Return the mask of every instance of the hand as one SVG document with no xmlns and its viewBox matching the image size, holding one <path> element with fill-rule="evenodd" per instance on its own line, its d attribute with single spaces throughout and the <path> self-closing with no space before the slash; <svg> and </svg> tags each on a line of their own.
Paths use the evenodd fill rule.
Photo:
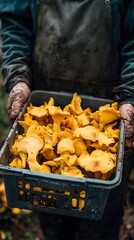
<svg viewBox="0 0 134 240">
<path fill-rule="evenodd" d="M 18 82 L 12 89 L 9 95 L 6 108 L 9 116 L 9 118 L 11 121 L 15 119 L 19 113 L 24 103 L 27 99 L 30 93 L 30 89 L 26 83 L 24 82 Z"/>
<path fill-rule="evenodd" d="M 134 153 L 134 106 L 131 104 L 122 104 L 119 109 L 121 114 L 121 118 L 124 120 L 125 126 L 125 155 L 130 155 L 133 151 Z"/>
</svg>

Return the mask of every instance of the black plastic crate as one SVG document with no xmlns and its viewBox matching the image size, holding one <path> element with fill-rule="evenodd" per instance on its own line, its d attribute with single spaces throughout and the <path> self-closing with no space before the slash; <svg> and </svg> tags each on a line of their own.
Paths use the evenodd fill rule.
<svg viewBox="0 0 134 240">
<path fill-rule="evenodd" d="M 29 99 L 14 123 L 4 144 L 0 152 L 0 171 L 3 175 L 5 185 L 8 207 L 16 207 L 22 209 L 29 209 L 35 211 L 39 211 L 51 213 L 98 220 L 101 219 L 105 208 L 110 190 L 114 188 L 120 184 L 122 175 L 124 148 L 124 124 L 122 119 L 120 123 L 120 137 L 118 153 L 117 166 L 115 176 L 113 179 L 108 181 L 89 178 L 66 177 L 58 174 L 48 174 L 24 169 L 20 169 L 9 167 L 8 164 L 11 157 L 10 154 L 9 149 L 14 142 L 16 135 L 19 130 L 18 120 L 22 118 L 27 106 L 31 101 L 33 105 L 38 106 L 49 100 L 50 97 L 53 97 L 57 106 L 64 106 L 70 103 L 72 98 L 72 94 L 60 92 L 33 91 L 31 94 Z M 83 109 L 89 106 L 94 111 L 98 109 L 98 107 L 112 102 L 108 100 L 81 95 L 82 99 L 82 105 Z M 80 204 L 84 207 L 80 211 Z M 76 203 L 74 208 L 72 203 Z"/>
</svg>

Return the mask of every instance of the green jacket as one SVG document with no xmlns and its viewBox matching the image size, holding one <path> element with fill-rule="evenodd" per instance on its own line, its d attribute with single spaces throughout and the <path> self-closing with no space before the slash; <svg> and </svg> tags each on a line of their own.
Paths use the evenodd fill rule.
<svg viewBox="0 0 134 240">
<path fill-rule="evenodd" d="M 36 33 L 38 12 L 39 4 L 40 0 L 25 0 L 21 1 L 17 0 L 0 0 L 0 17 L 2 21 L 2 31 L 1 31 L 3 42 L 3 70 L 4 82 L 6 90 L 9 91 L 16 82 L 22 80 L 29 84 L 31 80 L 31 59 L 33 47 L 34 40 Z M 134 103 L 134 23 L 134 0 L 111 0 L 112 13 L 113 29 L 113 42 L 115 50 L 117 53 L 116 60 L 120 68 L 121 74 L 121 84 L 114 89 L 115 95 L 117 100 L 121 102 L 129 102 Z"/>
</svg>

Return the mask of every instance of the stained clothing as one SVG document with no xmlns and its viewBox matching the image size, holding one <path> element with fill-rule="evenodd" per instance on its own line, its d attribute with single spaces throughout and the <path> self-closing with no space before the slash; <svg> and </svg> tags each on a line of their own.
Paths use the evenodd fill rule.
<svg viewBox="0 0 134 240">
<path fill-rule="evenodd" d="M 105 98 L 115 98 L 120 102 L 129 102 L 134 103 L 134 27 L 134 1 L 126 0 L 80 0 L 41 0 L 28 0 L 18 1 L 0 0 L 0 14 L 2 21 L 3 55 L 3 73 L 5 81 L 5 86 L 8 92 L 17 81 L 24 81 L 31 85 L 31 89 L 39 89 L 78 92 Z M 64 239 L 83 240 L 87 239 L 96 240 L 117 240 L 120 226 L 122 220 L 124 200 L 126 184 L 130 170 L 130 164 L 128 167 L 124 167 L 122 182 L 120 186 L 111 191 L 102 221 L 97 222 L 54 215 L 40 214 L 41 224 L 44 231 L 46 240 L 57 240 Z M 69 230 L 65 229 L 70 221 Z M 72 230 L 71 226 L 75 227 Z"/>
<path fill-rule="evenodd" d="M 42 0 L 40 5 L 37 35 L 34 53 L 34 58 L 33 79 L 39 78 L 39 82 L 33 80 L 34 88 L 44 88 L 48 90 L 55 89 L 53 90 L 70 91 L 68 92 L 76 91 L 79 93 L 89 94 L 101 97 L 112 97 L 112 89 L 119 84 L 119 75 L 120 77 L 119 69 L 115 61 L 112 39 L 112 25 L 111 6 L 110 1 L 108 2 L 98 0 L 90 1 L 85 0 L 81 1 L 61 1 L 57 0 L 53 1 L 48 1 Z"/>
<path fill-rule="evenodd" d="M 0 0 L 0 16 L 2 20 L 2 36 L 4 41 L 3 48 L 4 56 L 3 73 L 5 81 L 5 86 L 8 92 L 16 82 L 22 80 L 28 83 L 31 81 L 31 67 L 32 69 L 31 60 L 34 46 L 38 23 L 37 23 L 40 0 L 24 0 L 20 2 L 17 0 L 12 1 L 8 0 Z M 133 102 L 134 100 L 133 94 L 134 90 L 134 82 L 133 78 L 134 74 L 134 38 L 133 40 L 134 29 L 133 25 L 134 19 L 134 2 L 131 0 L 106 0 L 104 1 L 93 1 L 97 3 L 102 2 L 105 4 L 105 11 L 109 11 L 109 4 L 111 4 L 112 13 L 112 28 L 113 54 L 115 54 L 115 60 L 118 72 L 115 78 L 114 72 L 112 78 L 103 79 L 107 90 L 110 84 L 114 88 L 114 81 L 118 84 L 114 91 L 114 96 L 110 95 L 108 90 L 108 98 L 115 97 L 115 94 L 118 101 Z M 46 5 L 52 5 L 53 12 L 47 11 L 52 19 L 52 12 L 57 20 L 62 20 L 67 16 L 66 11 L 69 15 L 68 9 L 66 7 L 68 2 L 71 6 L 70 12 L 71 18 L 69 22 L 70 26 L 66 26 L 63 28 L 67 31 L 71 29 L 70 24 L 73 30 L 80 26 L 79 21 L 81 18 L 88 27 L 88 13 L 85 20 L 84 14 L 88 12 L 88 5 L 93 5 L 92 0 L 77 1 L 55 1 L 45 0 Z M 48 79 L 44 80 L 42 72 L 38 71 L 41 69 L 36 69 L 39 75 L 34 74 L 32 81 L 32 89 L 36 88 L 41 85 L 48 90 L 53 86 L 54 89 L 56 80 L 59 79 L 58 73 L 55 77 L 54 76 L 48 78 L 53 81 L 52 85 Z M 61 81 L 60 87 L 66 87 L 70 84 L 69 90 L 76 91 L 79 84 L 86 90 L 88 86 L 76 81 L 82 79 L 78 68 L 78 73 L 75 72 L 75 80 L 73 85 L 68 81 Z M 96 82 L 96 78 L 93 77 L 90 83 L 92 86 L 91 91 L 93 96 L 98 96 L 98 92 L 96 87 L 91 84 Z M 81 17 L 74 15 L 73 17 L 73 10 L 77 8 L 80 12 Z M 66 37 L 62 37 L 61 42 L 63 42 L 63 47 L 66 42 Z M 56 58 L 56 64 L 62 54 L 64 55 L 64 51 Z M 95 63 L 93 63 L 99 73 L 98 62 Z M 90 49 L 88 45 L 87 51 L 86 54 L 90 56 Z M 99 40 L 102 42 L 104 36 L 99 36 Z M 103 80 L 101 78 L 102 84 L 99 88 L 104 88 Z M 44 38 L 41 46 L 41 50 L 44 46 Z M 79 27 L 78 36 L 80 36 L 81 29 Z M 101 73 L 105 74 L 101 65 Z M 77 59 L 78 66 L 75 66 L 75 70 L 80 64 Z M 98 48 L 94 49 L 94 56 Z M 74 32 L 72 30 L 70 41 Z M 84 66 L 82 66 L 82 72 L 84 72 Z M 41 84 L 42 78 L 45 82 Z M 55 23 L 52 22 L 52 29 Z M 109 21 L 104 24 L 109 25 Z M 77 58 L 81 60 L 85 58 Z M 101 21 L 101 14 L 100 16 L 100 23 Z M 86 67 L 88 63 L 85 62 Z M 48 67 L 46 70 L 48 74 Z M 57 12 L 54 12 L 55 8 Z M 109 26 L 106 26 L 107 30 Z M 50 58 L 49 62 L 51 66 Z M 94 11 L 91 15 L 93 16 Z M 66 36 L 70 37 L 69 34 Z"/>
</svg>

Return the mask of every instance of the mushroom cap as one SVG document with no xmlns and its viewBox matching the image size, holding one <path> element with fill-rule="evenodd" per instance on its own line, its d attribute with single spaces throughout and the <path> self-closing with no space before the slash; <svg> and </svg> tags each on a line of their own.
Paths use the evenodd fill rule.
<svg viewBox="0 0 134 240">
<path fill-rule="evenodd" d="M 89 120 L 85 113 L 83 111 L 80 115 L 76 116 L 75 117 L 76 121 L 77 120 L 79 128 L 80 127 L 81 127 L 85 126 L 89 124 Z"/>
<path fill-rule="evenodd" d="M 47 114 L 47 110 L 45 108 L 37 107 L 35 106 L 30 112 L 30 114 L 36 118 L 42 118 L 46 116 Z"/>
<path fill-rule="evenodd" d="M 120 111 L 112 107 L 113 106 L 115 105 L 109 106 L 111 105 L 107 104 L 103 106 L 102 105 L 99 109 L 100 121 L 100 128 L 102 124 L 102 126 L 105 126 L 107 124 L 112 123 L 112 122 L 117 120 L 120 119 Z"/>
<path fill-rule="evenodd" d="M 97 140 L 99 130 L 92 126 L 87 126 L 85 127 L 79 128 L 74 131 L 74 137 L 81 137 L 85 139 L 90 140 L 94 142 Z"/>
<path fill-rule="evenodd" d="M 115 143 L 115 142 L 114 138 L 110 137 L 112 138 L 109 137 L 109 139 L 103 132 L 99 132 L 98 135 L 98 139 L 97 137 L 98 143 L 101 147 L 103 144 L 107 146 L 109 146 L 111 144 Z"/>
<path fill-rule="evenodd" d="M 80 138 L 76 138 L 73 140 L 73 144 L 75 149 L 75 153 L 78 157 L 79 156 L 83 153 L 87 152 L 87 147 L 83 140 Z"/>
<path fill-rule="evenodd" d="M 73 141 L 69 138 L 65 138 L 61 140 L 57 145 L 57 153 L 59 154 L 63 154 L 65 152 L 69 152 L 67 153 L 73 154 L 75 151 L 75 149 L 73 145 Z"/>
<path fill-rule="evenodd" d="M 104 128 L 104 132 L 106 136 L 116 138 L 114 139 L 119 139 L 119 131 L 120 133 L 119 128 L 116 128 L 116 121 L 115 123 L 106 125 Z"/>
<path fill-rule="evenodd" d="M 47 108 L 49 112 L 49 113 L 52 117 L 53 121 L 53 131 L 56 132 L 60 132 L 61 130 L 60 126 L 62 121 L 64 120 L 64 118 L 70 115 L 70 113 L 66 111 L 61 111 L 63 110 L 59 107 L 53 106 L 48 106 Z"/>
<path fill-rule="evenodd" d="M 50 160 L 52 160 L 57 157 L 57 156 L 56 152 L 55 152 L 53 147 L 49 144 L 45 144 L 41 152 L 45 158 L 45 159 Z"/>
<path fill-rule="evenodd" d="M 20 158 L 19 157 L 15 157 L 9 165 L 11 167 L 19 168 L 23 168 L 22 162 Z"/>
<path fill-rule="evenodd" d="M 38 171 L 47 173 L 51 173 L 51 170 L 49 166 L 43 164 L 41 165 L 40 166 Z"/>
<path fill-rule="evenodd" d="M 38 152 L 43 146 L 43 142 L 41 138 L 37 135 L 31 135 L 33 136 L 24 137 L 19 141 L 18 148 L 19 152 L 23 152 L 29 154 L 30 152 L 37 153 L 38 153 Z"/>
<path fill-rule="evenodd" d="M 74 166 L 70 167 L 64 167 L 63 171 L 62 169 L 61 171 L 61 175 L 67 176 L 78 177 L 83 177 L 83 175 L 81 171 L 81 170 Z"/>
<path fill-rule="evenodd" d="M 77 95 L 77 93 L 74 93 L 73 96 L 71 103 L 65 106 L 64 111 L 67 111 L 74 115 L 76 114 L 80 115 L 79 114 L 83 112 L 83 110 L 81 106 L 81 104 L 82 100 L 80 96 Z"/>
<path fill-rule="evenodd" d="M 95 172 L 99 171 L 103 173 L 106 173 L 113 169 L 116 165 L 116 154 L 111 153 L 100 150 L 95 150 L 90 154 L 92 155 L 86 154 L 82 154 L 78 159 L 78 161 L 79 165 L 87 171 Z"/>
<path fill-rule="evenodd" d="M 37 135 L 33 135 L 28 137 L 23 137 L 19 143 L 19 144 L 18 148 L 20 152 L 23 152 L 28 154 L 27 160 L 30 170 L 33 170 L 38 171 L 38 170 L 40 166 L 36 159 L 39 152 L 43 146 L 43 142 L 41 138 Z"/>
</svg>

